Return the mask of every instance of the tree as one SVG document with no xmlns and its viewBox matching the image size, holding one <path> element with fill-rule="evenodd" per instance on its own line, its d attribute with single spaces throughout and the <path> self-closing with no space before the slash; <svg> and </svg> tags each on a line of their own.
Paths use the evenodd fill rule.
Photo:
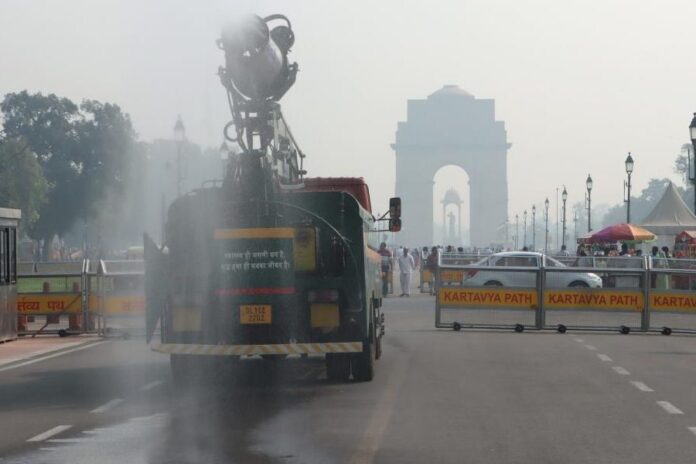
<svg viewBox="0 0 696 464">
<path fill-rule="evenodd" d="M 645 217 L 649 214 L 660 199 L 664 193 L 670 180 L 666 178 L 661 179 L 651 178 L 647 187 L 641 191 L 640 197 L 631 197 L 631 222 L 635 224 L 640 224 Z M 626 204 L 622 203 L 612 207 L 603 218 L 603 224 L 608 225 L 626 222 Z M 678 187 L 679 193 L 683 196 L 684 190 Z"/>
<path fill-rule="evenodd" d="M 78 106 L 70 100 L 52 95 L 33 94 L 24 91 L 6 95 L 0 106 L 4 117 L 3 128 L 7 137 L 20 140 L 37 155 L 37 159 L 48 182 L 47 202 L 41 208 L 34 229 L 34 238 L 44 239 L 45 251 L 55 235 L 63 235 L 77 220 L 93 218 L 103 205 L 104 199 L 108 197 L 109 201 L 118 201 L 118 196 L 123 192 L 129 163 L 136 136 L 128 115 L 123 113 L 117 105 L 87 100 Z"/>
<path fill-rule="evenodd" d="M 16 140 L 6 139 L 0 141 L 0 207 L 18 208 L 22 210 L 22 225 L 29 233 L 39 216 L 39 211 L 46 202 L 46 193 L 48 189 L 48 184 L 44 176 L 36 155 L 28 150 L 24 144 Z"/>
</svg>

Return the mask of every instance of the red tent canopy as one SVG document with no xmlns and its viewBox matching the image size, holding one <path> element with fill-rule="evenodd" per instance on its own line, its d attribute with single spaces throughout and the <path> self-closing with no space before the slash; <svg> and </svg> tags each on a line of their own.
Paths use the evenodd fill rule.
<svg viewBox="0 0 696 464">
<path fill-rule="evenodd" d="M 647 241 L 651 241 L 656 238 L 655 234 L 643 228 L 627 223 L 621 223 L 609 226 L 593 234 L 589 237 L 588 242 L 593 243 L 601 242 L 603 243 L 621 241 L 640 242 Z"/>
</svg>

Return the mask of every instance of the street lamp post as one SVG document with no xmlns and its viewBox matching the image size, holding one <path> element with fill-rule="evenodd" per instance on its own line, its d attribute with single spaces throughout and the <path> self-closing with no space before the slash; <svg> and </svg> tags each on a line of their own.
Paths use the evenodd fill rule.
<svg viewBox="0 0 696 464">
<path fill-rule="evenodd" d="M 691 169 L 691 157 L 689 157 L 687 152 L 688 171 L 687 173 L 689 180 L 693 181 L 694 187 L 694 214 L 696 214 L 696 112 L 689 126 L 690 132 L 690 136 L 692 144 L 692 148 L 691 153 L 694 159 L 694 172 L 692 176 Z"/>
<path fill-rule="evenodd" d="M 176 183 L 177 191 L 177 197 L 181 197 L 182 183 L 183 178 L 182 163 L 182 147 L 185 140 L 186 139 L 185 128 L 182 121 L 180 116 L 178 116 L 174 128 L 174 139 L 177 145 L 177 185 Z"/>
<path fill-rule="evenodd" d="M 577 215 L 577 211 L 574 210 L 574 216 L 573 220 L 574 224 L 574 240 L 577 245 L 577 236 L 578 238 L 577 229 L 577 224 L 578 220 Z"/>
<path fill-rule="evenodd" d="M 523 247 L 526 247 L 527 245 L 527 231 L 526 227 L 527 221 L 527 210 L 524 210 L 523 215 L 524 220 L 523 239 Z"/>
<path fill-rule="evenodd" d="M 519 216 L 517 213 L 515 216 L 515 250 L 517 250 L 519 249 L 518 244 L 519 246 L 519 239 L 518 241 L 519 235 Z"/>
<path fill-rule="evenodd" d="M 562 247 L 565 247 L 566 243 L 566 205 L 568 194 L 565 186 L 564 186 L 561 198 L 563 203 L 562 208 Z"/>
<path fill-rule="evenodd" d="M 627 181 L 624 182 L 624 188 L 626 192 L 626 196 L 625 201 L 627 205 L 627 223 L 630 223 L 630 214 L 631 192 L 631 176 L 633 171 L 634 165 L 634 161 L 632 157 L 630 151 L 625 161 L 625 168 L 627 175 Z"/>
<path fill-rule="evenodd" d="M 555 226 L 556 232 L 555 236 L 556 236 L 555 246 L 557 247 L 559 242 L 559 189 L 557 186 L 556 190 L 555 205 Z"/>
<path fill-rule="evenodd" d="M 532 251 L 536 251 L 536 232 L 535 221 L 536 207 L 537 206 L 533 205 L 531 211 L 532 209 Z"/>
<path fill-rule="evenodd" d="M 591 224 L 591 193 L 593 186 L 593 181 L 589 173 L 586 182 L 586 206 L 588 217 L 588 233 L 592 231 Z"/>
<path fill-rule="evenodd" d="M 548 227 L 549 211 L 549 203 L 548 196 L 545 200 L 544 204 L 545 208 L 545 237 L 544 254 L 548 253 L 548 235 L 549 231 Z"/>
</svg>

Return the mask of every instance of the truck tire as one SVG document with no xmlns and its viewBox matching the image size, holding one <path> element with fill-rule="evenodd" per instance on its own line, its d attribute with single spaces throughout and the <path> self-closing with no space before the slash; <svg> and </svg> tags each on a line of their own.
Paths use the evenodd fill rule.
<svg viewBox="0 0 696 464">
<path fill-rule="evenodd" d="M 353 379 L 358 382 L 364 382 L 373 380 L 375 368 L 376 350 L 376 346 L 374 330 L 374 326 L 370 325 L 369 338 L 363 344 L 363 351 L 354 355 L 352 361 Z"/>
<path fill-rule="evenodd" d="M 346 382 L 349 380 L 351 369 L 350 357 L 346 354 L 331 353 L 327 353 L 325 357 L 326 371 L 328 380 L 334 382 Z"/>
</svg>

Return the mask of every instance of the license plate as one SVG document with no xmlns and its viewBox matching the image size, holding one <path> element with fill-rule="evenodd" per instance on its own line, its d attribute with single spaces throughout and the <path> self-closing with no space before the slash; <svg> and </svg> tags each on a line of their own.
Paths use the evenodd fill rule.
<svg viewBox="0 0 696 464">
<path fill-rule="evenodd" d="M 272 320 L 271 305 L 240 305 L 240 320 L 241 324 L 271 324 Z"/>
</svg>

